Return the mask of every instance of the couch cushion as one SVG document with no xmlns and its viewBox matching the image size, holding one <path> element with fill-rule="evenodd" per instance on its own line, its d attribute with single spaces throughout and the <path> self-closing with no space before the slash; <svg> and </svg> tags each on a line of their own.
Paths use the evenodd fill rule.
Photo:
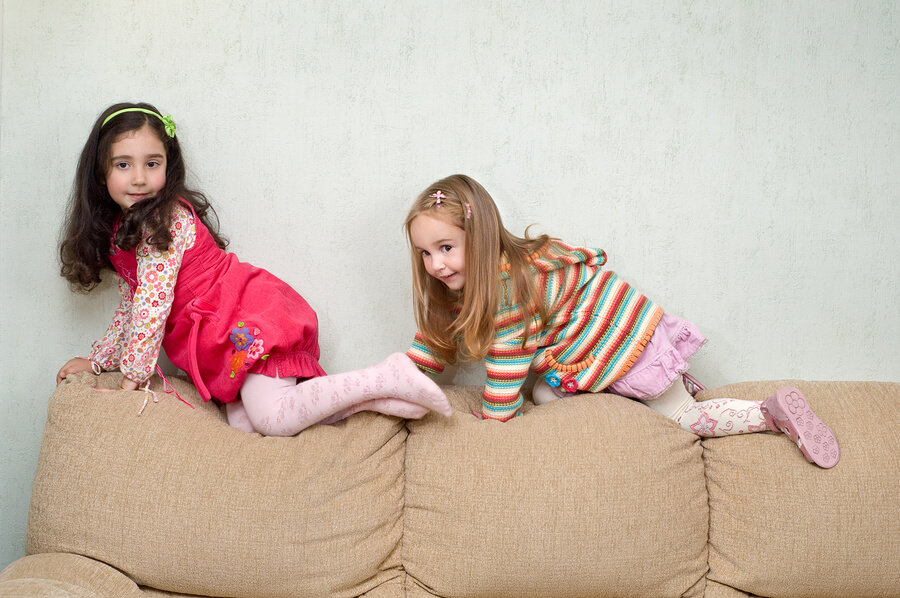
<svg viewBox="0 0 900 598">
<path fill-rule="evenodd" d="M 402 562 L 410 577 L 410 596 L 597 596 L 615 590 L 617 595 L 702 595 L 707 564 L 708 510 L 700 440 L 640 403 L 610 395 L 586 395 L 558 400 L 535 408 L 527 401 L 524 415 L 505 423 L 478 420 L 470 411 L 480 408 L 480 387 L 447 387 L 448 395 L 457 412 L 449 419 L 430 416 L 408 425 L 406 510 Z"/>
<path fill-rule="evenodd" d="M 93 375 L 85 374 L 69 378 L 51 397 L 33 491 L 27 538 L 28 553 L 65 552 L 81 554 L 116 567 L 140 585 L 181 593 L 220 596 L 357 596 L 399 575 L 405 430 L 401 420 L 364 412 L 334 426 L 315 426 L 292 438 L 268 438 L 230 428 L 215 405 L 203 403 L 190 383 L 174 380 L 180 395 L 198 407 L 192 410 L 153 384 L 161 399 L 139 415 L 143 392 L 95 392 Z M 117 374 L 104 374 L 103 385 L 119 385 Z"/>
<path fill-rule="evenodd" d="M 807 462 L 795 445 L 783 434 L 765 433 L 703 441 L 709 481 L 710 527 L 710 579 L 749 594 L 774 597 L 834 597 L 897 596 L 900 580 L 900 462 L 896 431 L 900 428 L 900 383 L 867 383 L 778 381 L 736 384 L 700 394 L 700 399 L 730 396 L 757 401 L 772 394 L 780 386 L 796 386 L 803 392 L 816 413 L 831 427 L 841 446 L 841 462 L 827 471 Z"/>
</svg>

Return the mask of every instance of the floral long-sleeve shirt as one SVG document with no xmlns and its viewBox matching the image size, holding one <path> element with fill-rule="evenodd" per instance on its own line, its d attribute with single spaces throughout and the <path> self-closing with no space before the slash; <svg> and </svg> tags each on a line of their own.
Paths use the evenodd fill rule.
<svg viewBox="0 0 900 598">
<path fill-rule="evenodd" d="M 173 240 L 167 251 L 161 251 L 148 243 L 147 233 L 136 249 L 138 281 L 128 281 L 116 275 L 120 303 L 104 336 L 93 344 L 90 358 L 106 370 L 119 368 L 125 376 L 140 384 L 149 379 L 157 362 L 165 330 L 165 324 L 174 300 L 174 290 L 184 253 L 193 246 L 196 238 L 196 230 L 192 214 L 182 206 L 175 209 L 170 232 Z"/>
</svg>

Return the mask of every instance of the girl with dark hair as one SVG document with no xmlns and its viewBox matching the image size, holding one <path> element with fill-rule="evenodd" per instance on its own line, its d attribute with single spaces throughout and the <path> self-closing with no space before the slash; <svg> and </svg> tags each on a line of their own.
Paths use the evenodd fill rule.
<svg viewBox="0 0 900 598">
<path fill-rule="evenodd" d="M 317 316 L 310 306 L 293 288 L 270 273 L 243 262 L 225 250 L 215 214 L 204 195 L 185 186 L 185 168 L 174 121 L 149 104 L 112 105 L 99 116 L 81 154 L 60 248 L 61 273 L 76 290 L 91 291 L 108 269 L 115 273 L 121 300 L 105 336 L 94 344 L 89 358 L 71 358 L 57 374 L 57 384 L 75 372 L 119 369 L 123 374 L 121 390 L 147 388 L 162 346 L 172 363 L 187 373 L 205 401 L 216 399 L 224 404 L 230 425 L 267 435 L 290 436 L 317 422 L 331 423 L 363 409 L 402 417 L 419 418 L 432 409 L 448 416 L 452 411 L 442 391 L 403 354 L 394 354 L 381 363 L 362 370 L 327 377 L 319 364 Z"/>
</svg>

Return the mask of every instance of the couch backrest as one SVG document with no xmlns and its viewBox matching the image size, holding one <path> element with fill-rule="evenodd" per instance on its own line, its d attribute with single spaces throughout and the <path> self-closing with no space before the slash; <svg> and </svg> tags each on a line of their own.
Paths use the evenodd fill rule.
<svg viewBox="0 0 900 598">
<path fill-rule="evenodd" d="M 51 397 L 31 503 L 27 541 L 28 553 L 61 552 L 83 555 L 117 568 L 141 585 L 184 594 L 260 596 L 400 596 L 661 595 L 724 598 L 750 594 L 773 596 L 896 596 L 900 583 L 900 460 L 896 432 L 900 427 L 900 384 L 783 381 L 739 384 L 702 393 L 701 400 L 722 396 L 760 400 L 785 383 L 799 387 L 836 434 L 843 450 L 840 464 L 830 471 L 809 464 L 787 437 L 771 432 L 703 441 L 641 404 L 610 395 L 581 395 L 535 408 L 526 401 L 526 415 L 504 424 L 476 419 L 470 413 L 480 402 L 479 387 L 446 387 L 456 412 L 450 419 L 435 415 L 409 422 L 363 412 L 333 426 L 315 426 L 292 438 L 267 438 L 230 428 L 215 405 L 202 403 L 190 383 L 175 379 L 176 389 L 197 408 L 191 409 L 154 386 L 161 399 L 137 415 L 145 396 L 139 392 L 95 393 L 96 377 L 83 373 L 62 384 Z M 115 386 L 118 375 L 104 374 L 100 382 Z"/>
<path fill-rule="evenodd" d="M 121 570 L 139 584 L 178 593 L 229 596 L 356 596 L 401 575 L 399 549 L 402 531 L 403 473 L 406 431 L 401 420 L 364 413 L 336 426 L 316 426 L 293 438 L 267 438 L 230 428 L 214 404 L 204 404 L 192 386 L 181 380 L 173 381 L 181 396 L 197 407 L 191 409 L 155 385 L 160 400 L 137 415 L 145 396 L 140 392 L 96 392 L 90 387 L 97 381 L 88 373 L 62 384 L 51 397 L 34 486 L 27 535 L 27 552 L 70 552 L 99 560 Z M 116 374 L 104 374 L 100 383 L 110 386 L 119 384 Z"/>
<path fill-rule="evenodd" d="M 707 566 L 708 509 L 700 440 L 639 403 L 611 395 L 584 395 L 556 401 L 535 409 L 526 401 L 526 415 L 504 423 L 478 420 L 470 415 L 472 408 L 480 409 L 480 388 L 447 387 L 450 402 L 463 413 L 449 419 L 433 418 L 408 423 L 406 483 L 407 491 L 402 560 L 413 584 L 442 596 L 520 597 L 525 596 L 703 596 Z"/>
<path fill-rule="evenodd" d="M 733 597 L 735 589 L 759 596 L 799 597 L 900 597 L 900 443 L 900 384 L 871 382 L 812 382 L 785 380 L 735 384 L 702 393 L 699 398 L 731 397 L 754 400 L 766 397 L 782 386 L 798 386 L 816 412 L 832 429 L 841 447 L 841 460 L 833 469 L 823 470 L 807 461 L 786 435 L 768 433 L 704 440 L 704 456 L 707 466 L 710 513 L 709 596 Z"/>
</svg>

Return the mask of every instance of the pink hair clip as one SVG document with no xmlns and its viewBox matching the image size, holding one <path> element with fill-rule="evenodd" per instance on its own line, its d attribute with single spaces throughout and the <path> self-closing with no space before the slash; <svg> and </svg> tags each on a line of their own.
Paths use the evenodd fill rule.
<svg viewBox="0 0 900 598">
<path fill-rule="evenodd" d="M 441 199 L 446 198 L 446 196 L 439 190 L 435 193 L 428 196 L 436 199 L 436 205 L 439 206 L 441 205 Z"/>
<path fill-rule="evenodd" d="M 471 207 L 469 203 L 467 202 L 465 203 L 466 209 L 466 217 L 467 219 L 471 219 Z"/>
</svg>

